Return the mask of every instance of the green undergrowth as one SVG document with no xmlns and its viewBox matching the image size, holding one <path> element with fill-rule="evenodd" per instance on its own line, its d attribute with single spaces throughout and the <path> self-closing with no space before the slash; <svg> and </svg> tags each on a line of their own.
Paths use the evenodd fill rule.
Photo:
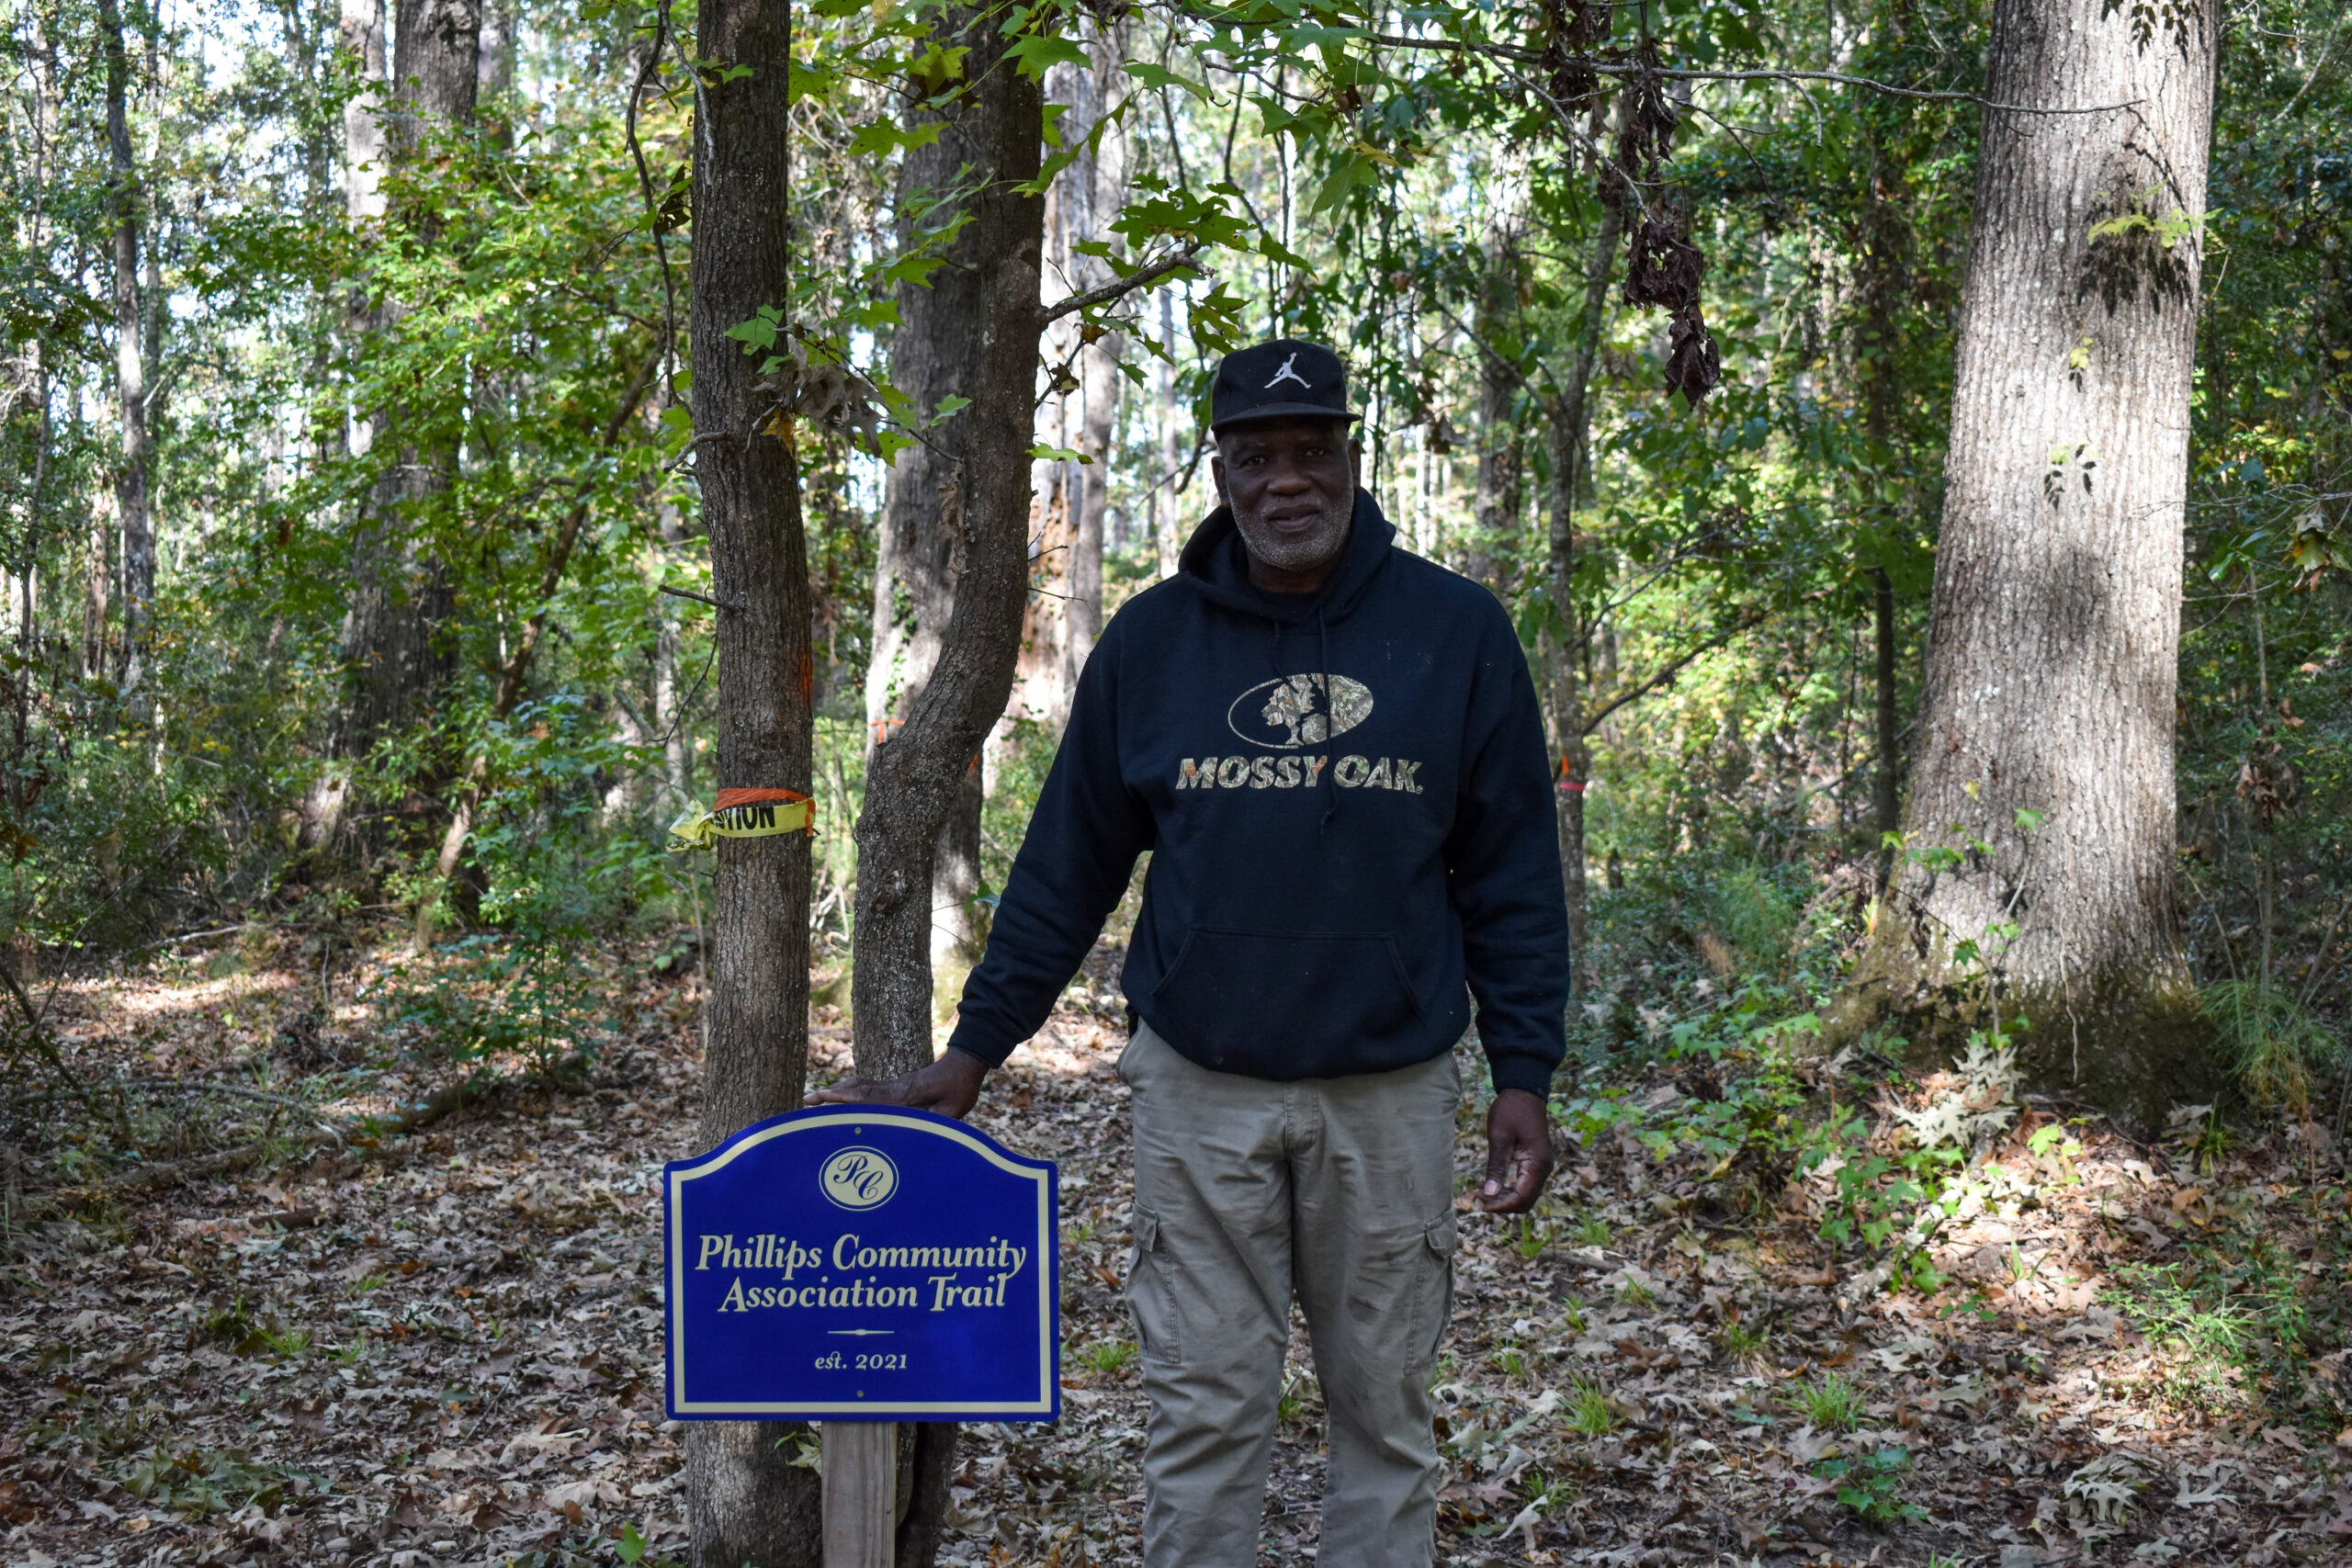
<svg viewBox="0 0 2352 1568">
<path fill-rule="evenodd" d="M 2086 1150 L 2108 1133 L 2104 1119 L 2026 1096 L 2021 1086 L 2022 1028 L 1987 1006 L 1955 1061 L 1923 1072 L 1902 1039 L 1866 1040 L 1825 1061 L 1808 1048 L 1817 1018 L 1860 944 L 1859 908 L 1756 868 L 1735 868 L 1712 886 L 1660 875 L 1596 897 L 1596 984 L 1571 1015 L 1575 1090 L 1555 1097 L 1555 1115 L 1581 1148 L 1634 1145 L 1662 1168 L 1649 1202 L 1663 1214 L 1740 1230 L 1798 1223 L 1830 1252 L 1842 1292 L 1908 1292 L 1947 1310 L 2003 1311 L 1937 1268 L 1936 1243 L 1962 1214 L 2071 1204 L 2085 1189 Z M 2232 1047 L 2235 1098 L 2175 1111 L 2170 1129 L 2142 1162 L 2169 1196 L 2199 1191 L 2175 1243 L 2103 1269 L 2101 1302 L 2151 1345 L 2154 1393 L 2168 1404 L 2333 1429 L 2352 1416 L 2352 1389 L 2326 1378 L 2324 1359 L 2352 1340 L 2352 1205 L 2311 1153 L 2310 1133 L 2345 1088 L 2340 1043 L 2275 989 L 2209 986 L 2203 1002 Z M 1611 1220 L 1594 1211 L 1527 1226 L 1527 1244 L 1609 1245 Z M 1849 1506 L 1875 1523 L 1892 1519 L 1894 1474 L 1864 1466 L 1839 1481 L 1864 1495 Z M 1831 1386 L 1801 1388 L 1795 1416 L 1828 1428 L 1845 1425 Z M 1731 1325 L 1724 1348 L 1742 1357 L 1761 1352 L 1766 1332 Z M 2003 1285 L 2030 1277 L 2033 1260 L 2018 1253 Z"/>
</svg>

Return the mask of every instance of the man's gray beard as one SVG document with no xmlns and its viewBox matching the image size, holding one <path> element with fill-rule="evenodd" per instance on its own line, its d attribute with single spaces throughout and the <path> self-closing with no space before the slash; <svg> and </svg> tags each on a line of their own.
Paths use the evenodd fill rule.
<svg viewBox="0 0 2352 1568">
<path fill-rule="evenodd" d="M 1326 512 L 1307 533 L 1287 536 L 1254 519 L 1245 519 L 1237 513 L 1235 520 L 1251 557 L 1261 564 L 1276 570 L 1290 572 L 1311 571 L 1334 560 L 1346 546 L 1353 510 L 1352 494 Z"/>
</svg>

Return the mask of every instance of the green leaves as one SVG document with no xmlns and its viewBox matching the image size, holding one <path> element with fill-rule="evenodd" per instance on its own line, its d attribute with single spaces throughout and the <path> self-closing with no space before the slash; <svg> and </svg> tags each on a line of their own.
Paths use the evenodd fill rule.
<svg viewBox="0 0 2352 1568">
<path fill-rule="evenodd" d="M 1053 65 L 1060 62 L 1082 67 L 1089 63 L 1085 51 L 1069 39 L 1058 36 L 1029 34 L 1017 39 L 1005 51 L 1006 58 L 1014 62 L 1021 74 L 1040 81 Z"/>
<path fill-rule="evenodd" d="M 1190 94 L 1204 105 L 1214 103 L 1213 96 L 1206 85 L 1147 61 L 1129 61 L 1123 66 L 1128 76 L 1147 88 L 1156 90 L 1180 89 Z"/>
<path fill-rule="evenodd" d="M 784 328 L 783 314 L 776 306 L 762 306 L 752 319 L 727 329 L 726 335 L 745 344 L 745 353 L 758 353 L 773 349 L 778 342 Z"/>
</svg>

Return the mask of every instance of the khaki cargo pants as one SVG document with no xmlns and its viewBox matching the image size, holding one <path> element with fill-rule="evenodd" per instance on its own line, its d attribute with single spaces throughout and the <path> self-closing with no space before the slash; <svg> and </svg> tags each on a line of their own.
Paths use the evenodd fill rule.
<svg viewBox="0 0 2352 1568">
<path fill-rule="evenodd" d="M 1136 1251 L 1127 1285 L 1149 1405 L 1143 1535 L 1145 1568 L 1249 1568 L 1256 1562 L 1294 1291 L 1304 1312 L 1324 1401 L 1329 1457 L 1317 1560 L 1332 1568 L 1430 1568 L 1438 1468 L 1427 1384 L 1451 1308 L 1452 1146 L 1461 1084 L 1450 1055 L 1396 1072 L 1279 1084 L 1195 1066 L 1145 1026 L 1138 1026 L 1118 1066 L 1133 1094 Z"/>
</svg>

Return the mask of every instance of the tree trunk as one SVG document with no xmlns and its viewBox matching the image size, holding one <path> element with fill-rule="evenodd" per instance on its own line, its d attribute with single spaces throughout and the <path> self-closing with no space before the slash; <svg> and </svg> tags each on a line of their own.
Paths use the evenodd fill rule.
<svg viewBox="0 0 2352 1568">
<path fill-rule="evenodd" d="M 763 307 L 788 300 L 790 219 L 789 120 L 783 84 L 789 62 L 790 16 L 786 0 L 705 0 L 696 51 L 751 73 L 701 87 L 694 147 L 690 314 L 696 481 L 710 542 L 714 598 L 740 608 L 718 612 L 718 781 L 722 787 L 811 790 L 811 649 L 808 574 L 796 456 L 788 442 L 750 433 L 768 398 L 754 388 L 758 362 L 725 333 Z M 717 852 L 699 1146 L 709 1147 L 747 1124 L 799 1106 L 806 1083 L 810 838 L 721 839 Z M 817 1475 L 793 1464 L 795 1423 L 693 1423 L 685 1439 L 692 1562 L 695 1568 L 815 1568 L 820 1560 L 821 1526 Z"/>
<path fill-rule="evenodd" d="M 858 821 L 852 1006 L 855 1068 L 869 1078 L 895 1076 L 932 1062 L 933 860 L 951 807 L 978 817 L 969 764 L 1011 694 L 1027 585 L 1030 463 L 1041 310 L 1043 202 L 1013 188 L 1035 178 L 1041 164 L 1043 98 L 1036 83 L 1012 68 L 995 12 L 972 8 L 951 14 L 965 44 L 972 96 L 951 115 L 936 145 L 909 153 L 902 180 L 943 187 L 967 165 L 971 217 L 928 289 L 902 288 L 892 378 L 926 411 L 953 392 L 972 400 L 900 457 L 892 474 L 876 592 L 876 663 L 890 632 L 894 661 L 869 688 L 870 712 L 905 720 L 869 753 L 865 804 Z M 897 1560 L 902 1568 L 924 1568 L 937 1552 L 956 1440 L 954 1424 L 912 1422 L 900 1427 L 909 1506 L 899 1528 Z"/>
<path fill-rule="evenodd" d="M 1181 551 L 1191 527 L 1177 484 L 1183 461 L 1183 434 L 1188 412 L 1178 400 L 1174 366 L 1173 289 L 1159 289 L 1159 339 L 1164 358 L 1155 367 L 1155 389 L 1159 424 L 1158 456 L 1163 470 L 1153 494 L 1153 532 L 1159 579 L 1175 576 Z"/>
<path fill-rule="evenodd" d="M 1570 924 L 1572 993 L 1581 994 L 1583 981 L 1589 978 L 1584 792 L 1589 777 L 1581 662 L 1585 629 L 1577 615 L 1571 590 L 1575 566 L 1574 510 L 1589 480 L 1585 471 L 1589 420 L 1589 384 L 1598 361 L 1609 279 L 1623 225 L 1620 206 L 1603 202 L 1587 261 L 1584 310 L 1573 355 L 1551 410 L 1548 430 L 1549 464 L 1547 591 L 1552 611 L 1544 628 L 1554 729 L 1563 767 L 1557 793 L 1561 867 Z"/>
<path fill-rule="evenodd" d="M 2153 1120 L 2209 1080 L 2177 931 L 2173 886 L 2175 698 L 2191 382 L 2218 22 L 2210 3 L 2168 7 L 2153 21 L 2098 0 L 1996 0 L 1985 96 L 1997 103 L 2061 106 L 2131 103 L 2129 109 L 2050 116 L 1985 109 L 1921 715 L 1905 822 L 1907 847 L 1868 954 L 1824 1028 L 1827 1041 L 1851 1037 L 1891 1006 L 1920 1019 L 1940 999 L 1965 1022 L 2023 1020 L 2025 1059 L 2038 1076 Z"/>
<path fill-rule="evenodd" d="M 1901 748 L 1897 695 L 1897 634 L 1894 589 L 1885 568 L 1872 569 L 1875 641 L 1875 684 L 1876 756 L 1873 773 L 1873 822 L 1878 849 L 1877 884 L 1883 892 L 1891 875 L 1894 857 L 1889 836 L 1899 832 L 1898 788 Z"/>
<path fill-rule="evenodd" d="M 106 68 L 106 110 L 113 226 L 113 277 L 119 453 L 116 479 L 123 606 L 125 685 L 135 685 L 141 673 L 149 630 L 155 580 L 154 538 L 151 516 L 145 345 L 147 325 L 141 300 L 141 204 L 128 123 L 130 67 L 119 0 L 100 0 L 98 10 Z"/>
<path fill-rule="evenodd" d="M 1080 470 L 1080 512 L 1076 522 L 1065 623 L 1062 720 L 1065 724 L 1077 682 L 1101 631 L 1106 518 L 1113 440 L 1123 380 L 1118 367 L 1126 348 L 1123 334 L 1111 333 L 1086 347 L 1083 357 L 1083 414 L 1078 448 L 1092 460 Z"/>
<path fill-rule="evenodd" d="M 379 85 L 387 71 L 382 0 L 342 0 L 339 28 L 339 46 L 350 58 L 365 85 L 347 100 L 343 112 L 346 215 L 356 223 L 371 222 L 383 217 L 384 204 L 380 190 L 385 148 Z"/>
<path fill-rule="evenodd" d="M 1864 421 L 1875 465 L 1890 461 L 1901 436 L 1895 428 L 1901 341 L 1899 311 L 1912 291 L 1906 255 L 1910 230 L 1905 219 L 1908 193 L 1901 188 L 1895 164 L 1879 144 L 1877 122 L 1868 121 L 1871 149 L 1859 243 L 1863 314 L 1860 373 L 1864 395 Z M 1897 631 L 1894 592 L 1885 556 L 1870 568 L 1875 640 L 1875 752 L 1873 771 L 1873 835 L 1877 889 L 1883 894 L 1894 863 L 1890 836 L 1899 831 L 1898 784 L 1901 765 L 1896 683 Z M 1913 500 L 1909 487 L 1887 483 L 1879 488 L 1893 498 L 1884 521 L 1883 551 L 1897 549 Z"/>
<path fill-rule="evenodd" d="M 1042 459 L 1032 477 L 1045 502 L 1033 510 L 1033 594 L 1026 606 L 1023 650 L 1009 716 L 1033 718 L 1057 734 L 1067 720 L 1077 681 L 1098 634 L 1111 433 L 1119 398 L 1122 337 L 1114 333 L 1087 343 L 1081 318 L 1069 314 L 1047 328 L 1043 355 L 1054 377 L 1041 413 L 1046 443 L 1078 451 L 1084 460 Z M 1125 201 L 1128 147 L 1123 122 L 1106 126 L 1092 155 L 1082 152 L 1053 182 L 1046 199 L 1046 276 L 1058 283 L 1055 299 L 1108 284 L 1114 275 L 1108 263 L 1078 248 L 1102 240 Z M 1046 98 L 1069 106 L 1057 123 L 1067 143 L 1085 143 L 1109 110 L 1120 79 L 1121 31 L 1116 26 L 1094 31 L 1088 65 L 1057 64 L 1046 79 Z M 992 743 L 1001 746 L 1007 738 L 1001 728 Z"/>
<path fill-rule="evenodd" d="M 381 734 L 420 716 L 451 669 L 448 655 L 437 644 L 437 628 L 452 609 L 446 571 L 419 537 L 418 513 L 432 507 L 454 483 L 457 452 L 445 443 L 430 449 L 407 444 L 376 487 L 356 546 L 354 602 L 345 653 L 358 673 L 342 747 L 345 756 L 362 756 Z M 402 162 L 417 156 L 431 137 L 471 120 L 478 95 L 481 11 L 479 0 L 398 0 L 393 39 L 393 85 L 384 141 L 390 158 Z M 406 218 L 429 242 L 439 226 L 429 212 Z M 402 308 L 394 299 L 368 328 L 397 321 Z M 396 417 L 379 414 L 372 443 Z"/>
<path fill-rule="evenodd" d="M 900 286 L 891 379 L 923 412 L 957 394 L 976 402 L 932 431 L 932 442 L 901 452 L 890 474 L 879 537 L 867 708 L 873 753 L 859 833 L 858 933 L 853 1002 L 861 1071 L 867 1071 L 865 1041 L 887 1041 L 909 1061 L 929 1061 L 931 1021 L 941 1002 L 933 968 L 955 978 L 977 961 L 986 932 L 978 904 L 979 781 L 968 769 L 1011 693 L 1011 669 L 1001 684 L 965 667 L 925 746 L 965 731 L 967 705 L 987 707 L 956 757 L 884 760 L 909 734 L 964 616 L 973 616 L 962 637 L 996 637 L 1002 614 L 1007 657 L 1017 654 L 1026 582 L 1039 306 L 1035 297 L 1042 246 L 1043 200 L 1012 196 L 1010 186 L 1035 177 L 1044 102 L 1036 84 L 999 62 L 1005 45 L 988 12 L 966 9 L 950 17 L 972 51 L 964 66 L 978 90 L 945 117 L 938 141 L 906 153 L 899 178 L 903 210 L 917 193 L 985 182 L 969 201 L 976 219 L 963 230 L 928 287 Z M 910 801 L 917 815 L 876 815 L 875 785 L 881 778 L 918 779 L 942 792 L 937 808 Z M 965 580 L 1002 567 L 991 555 L 1001 537 L 1014 538 L 1011 605 L 967 608 L 967 597 L 1004 592 L 1001 581 Z M 1006 316 L 989 316 L 1012 276 L 1026 268 L 1029 292 Z M 905 931 L 868 931 L 867 903 L 877 897 Z M 917 880 L 886 893 L 868 877 L 869 863 Z M 1017 478 L 992 470 L 1004 453 L 1023 469 Z M 905 840 L 917 820 L 930 823 L 919 850 Z M 922 1023 L 908 1010 L 919 977 Z M 868 847 L 869 824 L 889 842 Z"/>
<path fill-rule="evenodd" d="M 1476 351 L 1480 369 L 1479 428 L 1476 477 L 1475 527 L 1465 560 L 1465 574 L 1500 594 L 1504 587 L 1498 570 L 1498 552 L 1508 548 L 1519 528 L 1523 491 L 1523 450 L 1513 411 L 1520 379 L 1515 367 L 1501 357 L 1500 344 L 1518 336 L 1510 327 L 1518 312 L 1521 269 L 1517 181 L 1500 177 L 1487 195 L 1492 210 L 1485 247 L 1485 270 L 1477 303 Z"/>
<path fill-rule="evenodd" d="M 477 78 L 478 98 L 493 99 L 514 88 L 517 47 L 517 0 L 484 0 L 480 31 Z"/>
</svg>

